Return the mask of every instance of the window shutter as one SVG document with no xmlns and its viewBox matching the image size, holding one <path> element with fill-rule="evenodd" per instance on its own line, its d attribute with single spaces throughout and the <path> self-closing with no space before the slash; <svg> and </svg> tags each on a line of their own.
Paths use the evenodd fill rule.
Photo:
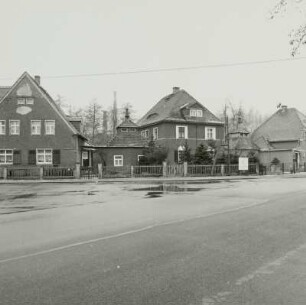
<svg viewBox="0 0 306 305">
<path fill-rule="evenodd" d="M 60 165 L 61 162 L 60 157 L 60 150 L 53 150 L 53 165 Z"/>
<path fill-rule="evenodd" d="M 174 150 L 174 162 L 177 163 L 178 163 L 178 150 Z"/>
<path fill-rule="evenodd" d="M 14 150 L 13 155 L 13 164 L 16 165 L 20 165 L 21 163 L 21 151 L 19 150 Z"/>
<path fill-rule="evenodd" d="M 36 150 L 29 150 L 28 159 L 28 164 L 31 165 L 36 165 Z"/>
</svg>

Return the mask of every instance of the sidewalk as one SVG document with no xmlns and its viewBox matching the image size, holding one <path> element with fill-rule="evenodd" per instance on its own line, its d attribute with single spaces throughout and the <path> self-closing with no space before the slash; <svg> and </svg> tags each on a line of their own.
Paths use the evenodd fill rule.
<svg viewBox="0 0 306 305">
<path fill-rule="evenodd" d="M 100 179 L 96 178 L 88 179 L 63 179 L 41 180 L 37 179 L 33 180 L 0 180 L 0 184 L 10 184 L 49 183 L 74 183 L 78 184 L 89 183 L 113 183 L 117 182 L 130 183 L 148 183 L 165 182 L 169 182 L 196 181 L 213 181 L 218 180 L 222 181 L 229 180 L 240 180 L 261 179 L 265 179 L 286 178 L 290 177 L 295 178 L 299 178 L 306 177 L 306 171 L 301 173 L 292 174 L 272 175 L 261 175 L 221 176 L 214 176 L 192 177 L 154 177 L 114 178 L 108 178 Z"/>
</svg>

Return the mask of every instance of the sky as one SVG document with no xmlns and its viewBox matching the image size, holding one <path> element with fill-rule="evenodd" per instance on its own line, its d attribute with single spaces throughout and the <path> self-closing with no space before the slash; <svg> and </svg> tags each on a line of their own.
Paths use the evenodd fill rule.
<svg viewBox="0 0 306 305">
<path fill-rule="evenodd" d="M 230 102 L 248 109 L 253 108 L 265 115 L 275 113 L 277 104 L 282 103 L 306 113 L 306 94 L 304 77 L 306 69 L 306 50 L 302 50 L 296 57 L 302 59 L 278 62 L 273 61 L 279 59 L 290 58 L 289 32 L 306 19 L 303 11 L 291 9 L 272 20 L 267 17 L 277 0 L 141 0 L 12 0 L 8 1 L 0 0 L 2 11 L 0 19 L 0 35 L 1 39 L 0 58 L 0 86 L 12 85 L 24 71 L 41 76 L 41 85 L 55 98 L 59 95 L 74 108 L 84 107 L 91 101 L 96 100 L 106 109 L 110 108 L 113 102 L 114 91 L 117 91 L 117 102 L 119 106 L 128 103 L 132 104 L 139 118 L 164 96 L 172 92 L 172 87 L 177 86 L 184 89 L 214 113 L 219 113 L 226 103 Z M 217 66 L 197 69 L 125 74 L 115 74 L 119 72 L 164 69 L 169 68 L 218 65 Z M 272 63 L 226 66 L 221 66 L 236 63 L 267 61 L 272 59 Z M 115 72 L 114 75 L 102 75 Z"/>
</svg>

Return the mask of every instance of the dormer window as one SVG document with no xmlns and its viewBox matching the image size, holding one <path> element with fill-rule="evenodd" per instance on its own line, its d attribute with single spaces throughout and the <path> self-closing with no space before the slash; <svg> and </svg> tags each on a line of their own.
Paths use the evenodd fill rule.
<svg viewBox="0 0 306 305">
<path fill-rule="evenodd" d="M 200 109 L 190 109 L 190 116 L 193 117 L 203 117 L 203 111 Z"/>
</svg>

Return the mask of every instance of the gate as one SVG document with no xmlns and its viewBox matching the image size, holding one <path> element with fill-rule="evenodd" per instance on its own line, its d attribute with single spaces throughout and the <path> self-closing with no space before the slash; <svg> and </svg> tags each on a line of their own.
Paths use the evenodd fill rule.
<svg viewBox="0 0 306 305">
<path fill-rule="evenodd" d="M 172 165 L 167 165 L 166 170 L 166 176 L 171 177 L 180 176 L 184 176 L 184 165 L 182 164 L 174 164 Z"/>
<path fill-rule="evenodd" d="M 99 174 L 98 176 L 98 167 L 81 167 L 80 174 L 81 178 L 84 179 L 94 179 L 98 178 Z"/>
</svg>

